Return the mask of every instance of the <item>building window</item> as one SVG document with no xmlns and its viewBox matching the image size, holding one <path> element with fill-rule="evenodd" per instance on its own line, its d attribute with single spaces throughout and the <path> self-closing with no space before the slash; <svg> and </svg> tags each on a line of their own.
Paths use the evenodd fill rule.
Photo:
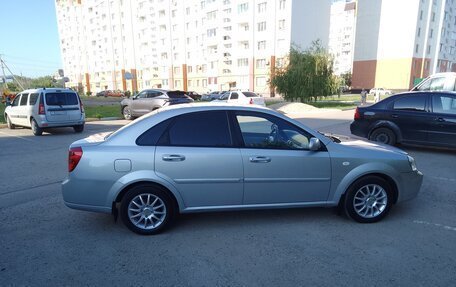
<svg viewBox="0 0 456 287">
<path fill-rule="evenodd" d="M 188 73 L 192 73 L 192 66 L 188 66 L 187 69 Z"/>
<path fill-rule="evenodd" d="M 421 29 L 422 28 L 418 28 L 417 37 L 420 37 Z"/>
<path fill-rule="evenodd" d="M 423 10 L 421 10 L 420 13 L 420 20 L 422 20 L 423 16 Z"/>
<path fill-rule="evenodd" d="M 210 11 L 212 12 L 208 12 L 207 15 L 207 20 L 212 20 L 216 19 L 216 11 Z"/>
<path fill-rule="evenodd" d="M 243 13 L 248 11 L 248 3 L 241 3 L 243 4 L 239 4 L 238 7 L 238 13 Z"/>
<path fill-rule="evenodd" d="M 266 49 L 266 41 L 258 41 L 257 46 L 258 50 L 262 50 Z"/>
<path fill-rule="evenodd" d="M 174 74 L 179 74 L 180 72 L 180 67 L 174 67 Z"/>
<path fill-rule="evenodd" d="M 266 86 L 267 82 L 266 77 L 257 77 L 256 80 L 256 86 L 258 86 L 262 87 Z"/>
<path fill-rule="evenodd" d="M 208 29 L 207 32 L 207 37 L 212 37 L 216 36 L 216 29 L 214 28 L 212 29 Z"/>
<path fill-rule="evenodd" d="M 189 15 L 190 13 L 190 7 L 187 7 L 186 10 L 186 15 Z"/>
<path fill-rule="evenodd" d="M 433 29 L 431 29 L 429 34 L 429 38 L 432 38 L 433 36 Z"/>
<path fill-rule="evenodd" d="M 266 66 L 266 59 L 257 59 L 256 62 L 256 68 L 265 68 Z"/>
<path fill-rule="evenodd" d="M 264 13 L 266 11 L 266 7 L 267 3 L 265 2 L 261 3 L 259 3 L 258 6 L 258 13 Z"/>
<path fill-rule="evenodd" d="M 285 9 L 286 1 L 287 0 L 280 0 L 279 3 L 279 10 L 281 10 Z"/>
<path fill-rule="evenodd" d="M 258 28 L 258 31 L 265 31 L 266 29 L 266 22 L 261 22 L 257 24 Z"/>
<path fill-rule="evenodd" d="M 162 84 L 163 86 L 167 86 L 168 84 L 168 79 L 164 79 L 163 81 L 162 79 Z"/>
<path fill-rule="evenodd" d="M 278 29 L 280 30 L 284 30 L 285 28 L 285 20 L 283 19 L 281 20 L 279 20 L 278 23 Z"/>
<path fill-rule="evenodd" d="M 428 45 L 427 52 L 427 54 L 430 54 L 431 50 L 431 45 Z"/>
<path fill-rule="evenodd" d="M 419 46 L 420 45 L 416 44 L 415 51 L 415 53 L 418 53 L 419 51 Z"/>
<path fill-rule="evenodd" d="M 434 22 L 435 22 L 435 12 L 432 12 L 432 16 L 431 21 Z"/>
<path fill-rule="evenodd" d="M 239 59 L 238 60 L 238 65 L 239 67 L 243 67 L 248 66 L 248 58 L 241 58 Z"/>
</svg>

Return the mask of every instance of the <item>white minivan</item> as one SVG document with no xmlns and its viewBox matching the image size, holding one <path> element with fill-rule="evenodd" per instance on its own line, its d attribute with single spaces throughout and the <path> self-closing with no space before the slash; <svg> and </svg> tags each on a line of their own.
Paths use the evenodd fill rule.
<svg viewBox="0 0 456 287">
<path fill-rule="evenodd" d="M 73 127 L 75 132 L 79 133 L 84 130 L 85 116 L 83 105 L 79 96 L 76 92 L 70 89 L 46 88 L 30 89 L 17 94 L 13 101 L 5 108 L 4 116 L 7 122 L 8 128 L 13 129 L 17 126 L 30 127 L 34 135 L 41 135 L 46 128 L 65 127 Z"/>
</svg>

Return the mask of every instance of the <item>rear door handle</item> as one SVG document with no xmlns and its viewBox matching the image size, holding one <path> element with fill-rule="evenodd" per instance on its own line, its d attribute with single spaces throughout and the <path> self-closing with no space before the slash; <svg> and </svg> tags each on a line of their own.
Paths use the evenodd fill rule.
<svg viewBox="0 0 456 287">
<path fill-rule="evenodd" d="M 397 118 L 400 117 L 396 114 L 392 114 L 392 118 Z"/>
<path fill-rule="evenodd" d="M 271 162 L 271 158 L 263 156 L 254 156 L 256 157 L 251 157 L 249 158 L 250 162 L 257 163 L 266 163 Z"/>
<path fill-rule="evenodd" d="M 177 155 L 173 154 L 174 155 L 163 155 L 162 159 L 165 161 L 183 161 L 185 160 L 185 156 L 181 155 Z"/>
</svg>

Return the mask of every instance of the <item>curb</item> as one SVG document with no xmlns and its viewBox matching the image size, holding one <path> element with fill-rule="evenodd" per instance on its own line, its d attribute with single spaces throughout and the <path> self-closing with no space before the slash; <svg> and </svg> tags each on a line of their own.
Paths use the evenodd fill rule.
<svg viewBox="0 0 456 287">
<path fill-rule="evenodd" d="M 86 122 L 105 121 L 117 120 L 121 120 L 124 118 L 120 117 L 106 117 L 104 118 L 86 118 L 85 121 Z M 7 124 L 0 124 L 0 129 L 3 129 L 7 128 Z"/>
</svg>

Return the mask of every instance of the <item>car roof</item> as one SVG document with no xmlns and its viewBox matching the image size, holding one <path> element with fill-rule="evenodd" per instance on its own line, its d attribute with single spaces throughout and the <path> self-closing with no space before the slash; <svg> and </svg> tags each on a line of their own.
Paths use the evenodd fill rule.
<svg viewBox="0 0 456 287">
<path fill-rule="evenodd" d="M 68 88 L 36 88 L 34 89 L 27 89 L 20 92 L 21 93 L 42 92 L 40 91 L 49 92 L 60 92 L 64 91 L 67 92 L 71 92 L 75 93 L 77 92 L 73 90 Z"/>
</svg>

